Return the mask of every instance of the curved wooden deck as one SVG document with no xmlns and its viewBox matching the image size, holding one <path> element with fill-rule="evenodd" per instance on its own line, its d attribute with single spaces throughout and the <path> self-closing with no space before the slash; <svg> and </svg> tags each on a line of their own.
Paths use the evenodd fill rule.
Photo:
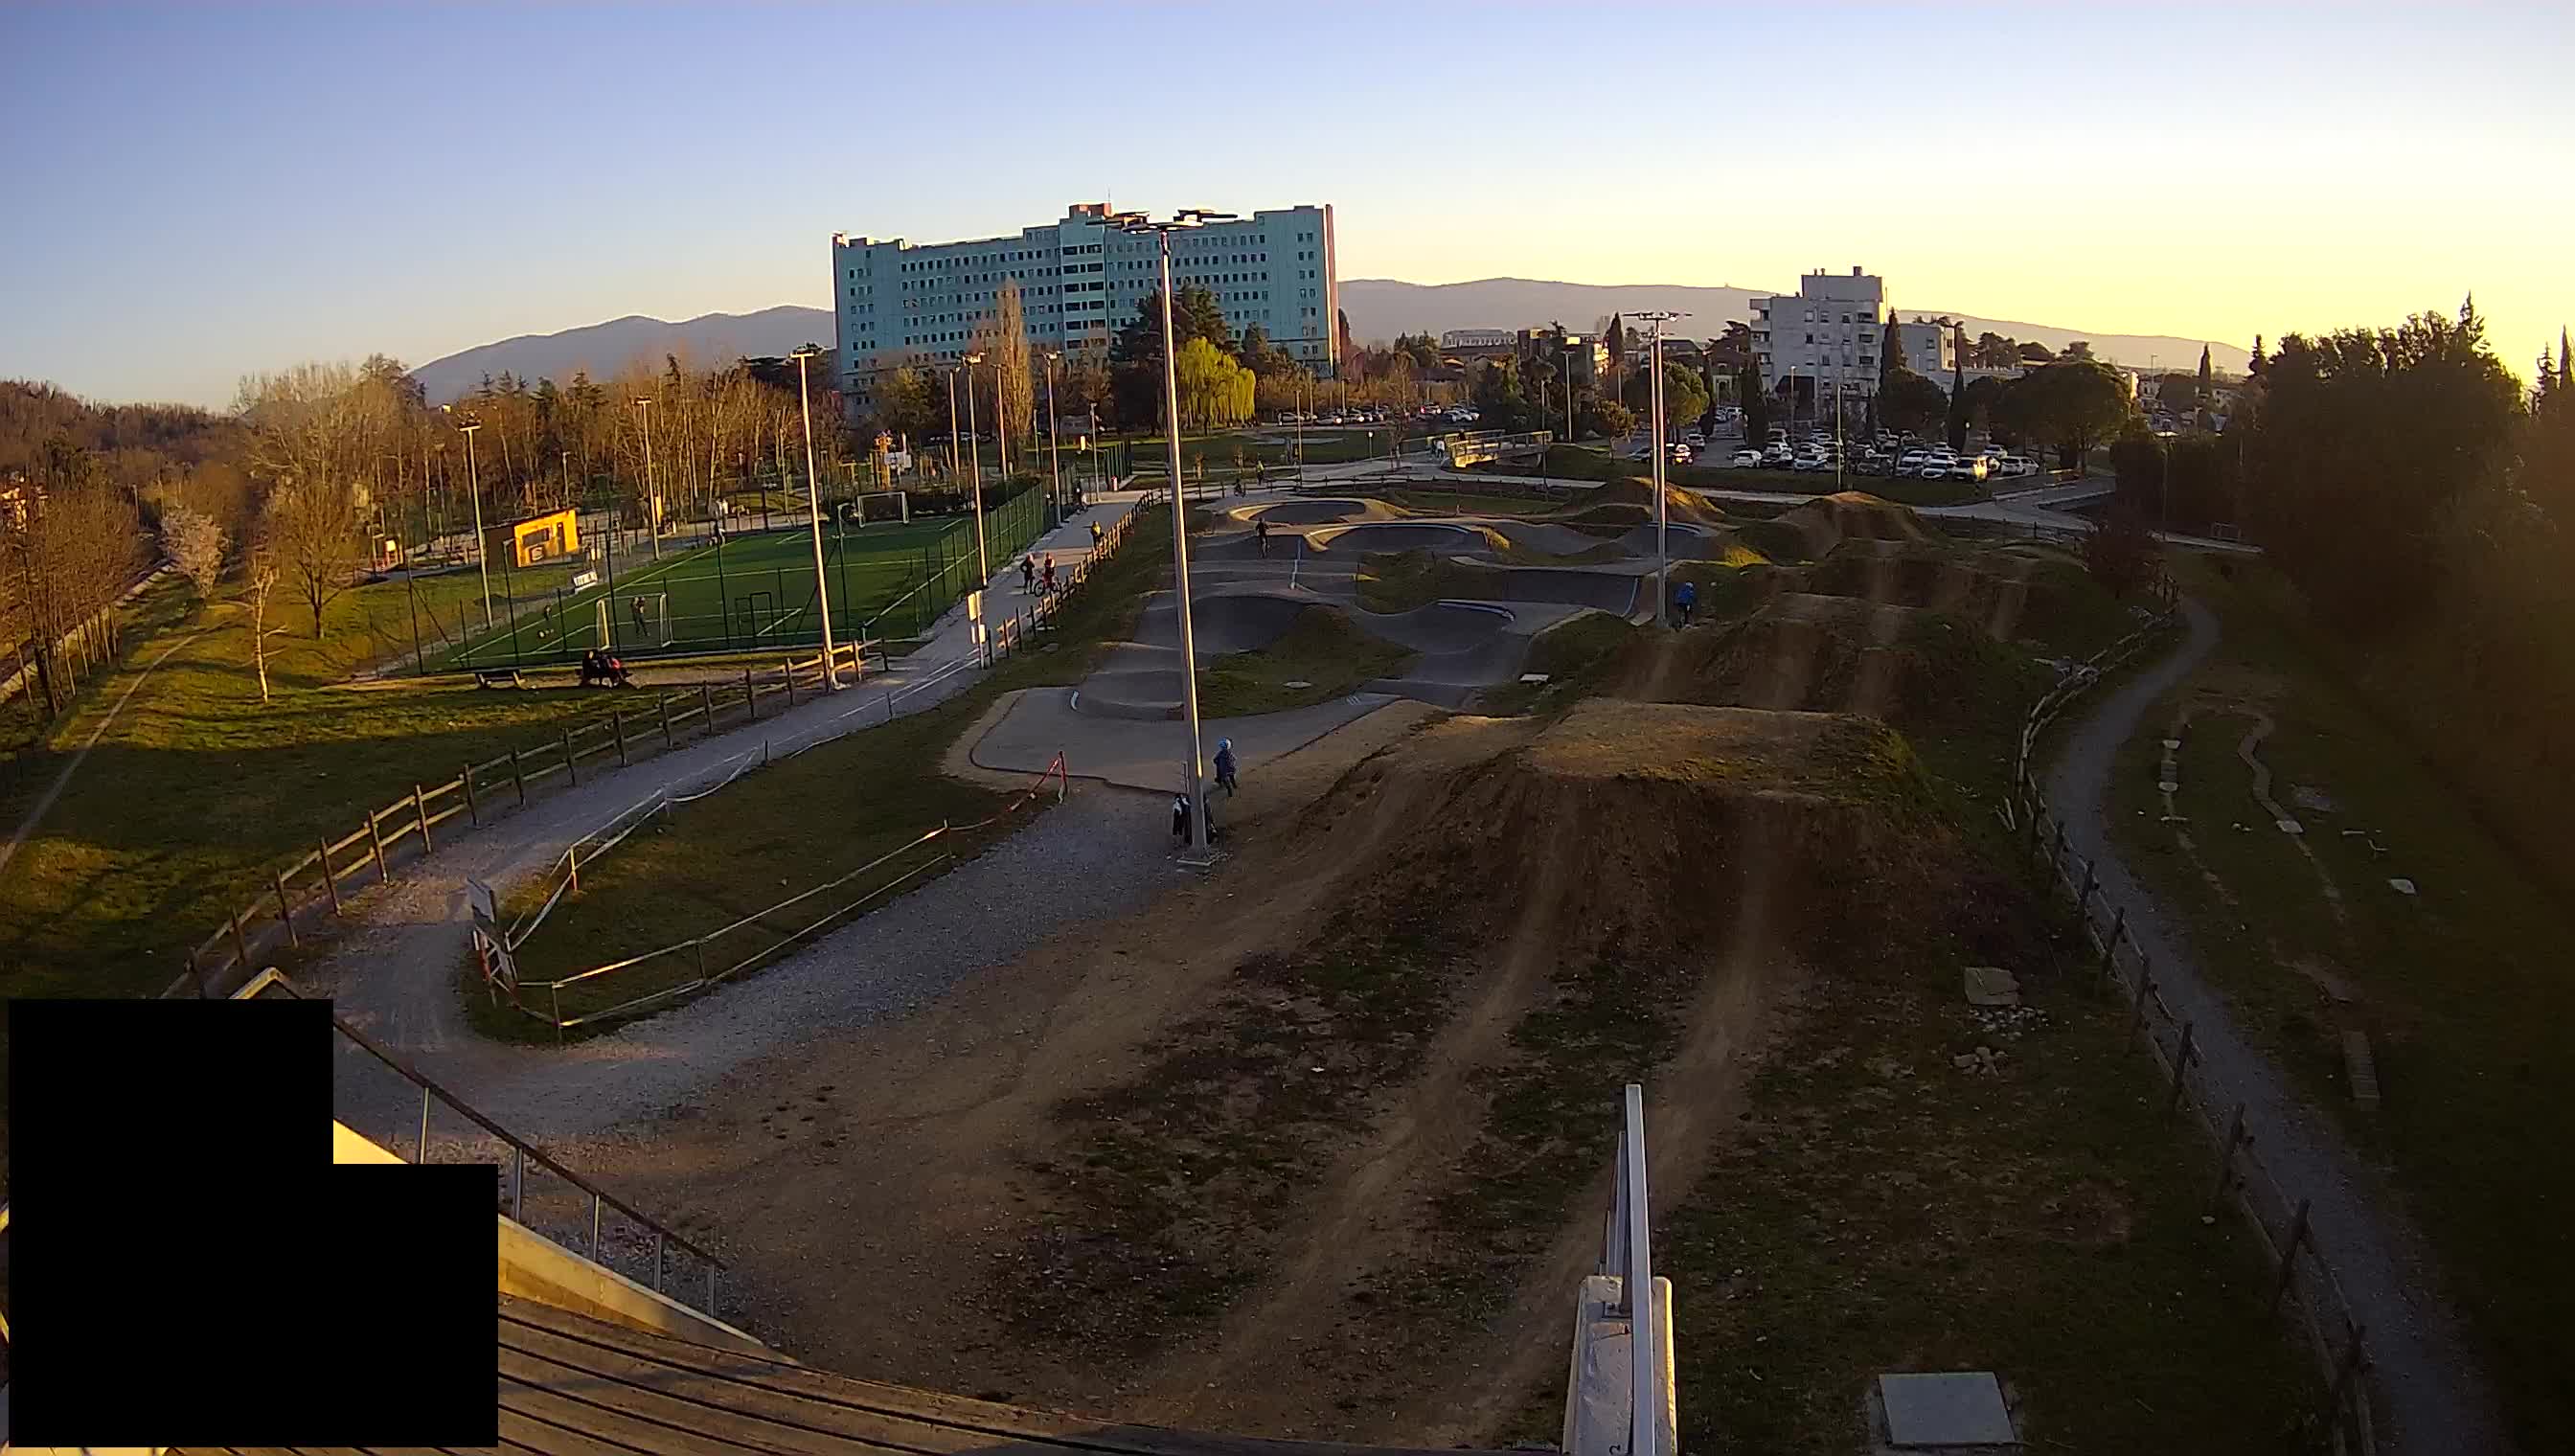
<svg viewBox="0 0 2575 1456">
<path fill-rule="evenodd" d="M 524 1300 L 500 1300 L 499 1393 L 503 1449 L 552 1456 L 725 1456 L 752 1451 L 770 1456 L 858 1456 L 897 1452 L 926 1456 L 975 1453 L 1057 1456 L 1076 1451 L 1119 1456 L 1457 1456 L 1452 1452 L 1248 1438 L 1110 1423 L 827 1374 L 784 1359 L 709 1348 L 600 1322 Z M 243 1450 L 237 1456 L 272 1456 L 266 1451 Z"/>
</svg>

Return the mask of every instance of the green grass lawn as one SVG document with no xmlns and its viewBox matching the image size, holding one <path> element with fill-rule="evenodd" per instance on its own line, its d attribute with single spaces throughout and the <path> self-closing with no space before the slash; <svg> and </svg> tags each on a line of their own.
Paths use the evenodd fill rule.
<svg viewBox="0 0 2575 1456">
<path fill-rule="evenodd" d="M 1445 557 L 1423 549 L 1394 553 L 1365 553 L 1355 580 L 1358 600 L 1363 609 L 1379 614 L 1408 611 L 1445 598 L 1471 597 L 1481 582 L 1481 575 Z"/>
<path fill-rule="evenodd" d="M 1316 606 L 1301 610 L 1282 637 L 1263 649 L 1220 657 L 1206 667 L 1200 682 L 1201 712 L 1212 718 L 1274 713 L 1320 703 L 1348 695 L 1369 680 L 1397 676 L 1412 654 L 1365 634 L 1334 609 Z"/>
<path fill-rule="evenodd" d="M 429 657 L 432 667 L 447 670 L 568 662 L 600 642 L 599 604 L 607 605 L 611 647 L 625 656 L 802 647 L 820 642 L 812 536 L 806 531 L 784 530 L 739 536 L 655 563 L 625 563 L 613 580 L 575 591 L 565 570 L 556 569 L 545 593 L 531 599 L 521 573 L 508 573 L 522 599 L 539 608 Z M 915 635 L 977 580 L 977 527 L 970 516 L 951 516 L 856 528 L 830 523 L 823 533 L 834 633 L 846 642 L 862 633 Z M 1028 490 L 986 514 L 984 556 L 1000 572 L 1043 532 L 1045 507 L 1042 493 Z M 637 597 L 667 596 L 670 642 L 662 643 L 658 613 L 648 600 L 645 626 L 634 622 L 631 603 Z M 879 615 L 900 599 L 905 607 L 884 620 Z"/>
<path fill-rule="evenodd" d="M 949 834 L 906 851 L 875 870 L 772 915 L 757 913 L 789 897 L 849 874 L 943 824 L 968 825 L 993 817 L 1013 796 L 942 775 L 935 767 L 952 738 L 980 716 L 985 700 L 973 696 L 845 737 L 748 774 L 714 794 L 663 813 L 582 872 L 580 892 L 566 896 L 517 953 L 522 977 L 546 981 L 687 940 L 749 916 L 756 917 L 707 943 L 704 965 L 714 972 L 772 950 L 831 911 L 911 872 L 970 858 L 1026 816 Z M 571 1019 L 692 979 L 700 972 L 696 952 L 687 950 L 574 984 L 561 992 L 560 1012 Z M 555 1033 L 548 1024 L 492 1004 L 469 969 L 465 1001 L 484 1030 L 507 1039 L 552 1041 Z M 525 886 L 507 908 L 513 917 L 540 902 L 552 884 Z M 602 1022 L 574 1033 L 614 1029 Z"/>
<path fill-rule="evenodd" d="M 2481 1339 L 2526 1450 L 2575 1447 L 2575 1398 L 2564 1382 L 2564 1310 L 2575 1304 L 2575 1257 L 2569 1257 L 2567 1210 L 2575 1201 L 2575 1170 L 2553 1152 L 2575 1135 L 2575 983 L 2564 974 L 2575 914 L 2384 716 L 2335 673 L 2285 584 L 2260 564 L 2183 560 L 2185 588 L 2220 615 L 2225 633 L 2212 659 L 2179 691 L 2205 701 L 2184 738 L 2177 803 L 2199 852 L 2195 862 L 2158 820 L 2157 758 L 2175 699 L 2154 707 L 2116 765 L 2111 819 L 2132 862 L 2186 924 L 2194 951 L 2249 1031 L 2370 1156 L 2385 1161 L 2444 1264 L 2455 1301 Z M 2218 707 L 2241 704 L 2267 711 L 2278 727 L 2257 748 L 2273 775 L 2272 794 L 2304 822 L 2303 840 L 2342 895 L 2340 918 L 2324 896 L 2316 866 L 2262 814 L 2236 750 L 2252 722 Z M 2348 1095 L 2337 1036 L 2347 1026 L 2369 1035 L 2385 1100 L 2375 1114 L 2356 1111 Z M 2298 809 L 2292 786 L 2320 788 L 2333 810 Z M 2204 865 L 2238 902 L 2225 904 L 2200 875 Z M 2410 877 L 2420 894 L 2396 893 L 2389 877 Z"/>
<path fill-rule="evenodd" d="M 1485 690 L 1478 701 L 1479 711 L 1495 715 L 1514 715 L 1572 702 L 1594 693 L 1640 630 L 1623 619 L 1591 611 L 1566 620 L 1538 635 L 1532 642 L 1521 672 L 1525 675 L 1545 675 L 1546 683 L 1507 682 Z"/>
<path fill-rule="evenodd" d="M 463 763 L 546 742 L 632 702 L 632 696 L 570 690 L 493 691 L 445 684 L 366 690 L 338 686 L 386 652 L 409 649 L 389 626 L 408 606 L 399 583 L 357 588 L 329 605 L 323 639 L 272 599 L 270 672 L 273 702 L 262 706 L 251 657 L 249 615 L 232 587 L 199 614 L 178 586 L 157 588 L 139 603 L 124 670 L 100 682 L 38 747 L 15 757 L 0 823 L 13 827 L 141 669 L 170 652 L 129 701 L 0 878 L 0 994 L 154 996 L 183 970 L 183 953 L 266 888 L 269 870 L 361 824 L 364 815 L 423 784 L 452 779 Z"/>
</svg>

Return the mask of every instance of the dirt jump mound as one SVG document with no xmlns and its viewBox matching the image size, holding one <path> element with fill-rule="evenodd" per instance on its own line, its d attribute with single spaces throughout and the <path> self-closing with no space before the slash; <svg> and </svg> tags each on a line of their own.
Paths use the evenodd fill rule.
<svg viewBox="0 0 2575 1456">
<path fill-rule="evenodd" d="M 1588 523 L 1617 524 L 1650 523 L 1654 518 L 1654 488 L 1650 478 L 1628 477 L 1604 483 L 1594 490 L 1582 510 L 1572 514 Z M 1664 486 L 1665 516 L 1669 521 L 1711 526 L 1726 524 L 1725 513 L 1702 497 L 1668 484 Z M 1640 513 L 1631 520 L 1619 520 L 1608 514 L 1621 506 Z"/>
<path fill-rule="evenodd" d="M 1845 492 L 1812 500 L 1781 514 L 1776 521 L 1793 528 L 1804 541 L 1807 557 L 1819 560 L 1831 554 L 1842 542 L 1853 539 L 1928 543 L 1932 535 L 1909 509 L 1860 492 Z"/>
<path fill-rule="evenodd" d="M 1129 1078 L 1059 1105 L 1063 1139 L 1037 1174 L 1039 1228 L 1007 1266 L 1002 1293 L 1025 1336 L 1081 1349 L 1132 1351 L 1216 1326 L 1229 1353 L 1186 1363 L 1193 1396 L 1227 1374 L 1258 1385 L 1264 1360 L 1305 1400 L 1367 1390 L 1382 1349 L 1450 1349 L 1483 1340 L 1516 1286 L 1543 1291 L 1531 1329 L 1491 1344 L 1513 1357 L 1554 1347 L 1562 1273 L 1547 1262 L 1571 1230 L 1596 1240 L 1594 1123 L 1623 1080 L 1693 1077 L 1702 1140 L 1725 1117 L 1723 1085 L 1750 1072 L 1771 1002 L 1801 976 L 1967 953 L 2004 957 L 2009 924 L 1972 921 L 1986 900 L 1905 743 L 1881 724 L 1839 716 L 1597 701 L 1554 721 L 1447 718 L 1358 762 L 1283 836 L 1258 848 L 1263 883 L 1317 886 L 1298 919 L 1282 923 L 1257 894 L 1226 900 L 1197 930 L 1211 944 L 1242 945 L 1236 921 L 1255 916 L 1270 939 L 1239 961 L 1207 1008 L 1146 1046 Z M 1684 1179 L 1690 1138 L 1676 1125 L 1657 1147 Z M 1392 1283 L 1447 1294 L 1397 1302 L 1372 1297 Z"/>
<path fill-rule="evenodd" d="M 2014 638 L 2036 595 L 2042 613 L 2060 608 L 2049 589 L 2033 588 L 2030 559 L 1996 554 L 1971 556 L 1922 543 L 1901 540 L 1849 539 L 1806 571 L 1807 586 L 1815 593 L 1853 598 L 1875 605 L 1898 605 L 1948 614 L 1979 627 L 1999 642 Z"/>
<path fill-rule="evenodd" d="M 1630 696 L 1661 701 L 1864 715 L 1900 726 L 1950 726 L 1989 714 L 1996 697 L 2016 704 L 2036 695 L 2044 673 L 1957 619 L 1908 607 L 1800 592 L 1781 593 L 1739 623 L 1711 631 L 1681 634 L 1650 646 L 1626 677 L 1625 690 Z"/>
</svg>

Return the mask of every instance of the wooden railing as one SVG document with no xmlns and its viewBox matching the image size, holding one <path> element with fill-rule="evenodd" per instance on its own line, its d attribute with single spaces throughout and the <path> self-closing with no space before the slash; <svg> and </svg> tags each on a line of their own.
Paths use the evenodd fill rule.
<svg viewBox="0 0 2575 1456">
<path fill-rule="evenodd" d="M 267 949 L 300 945 L 304 934 L 345 915 L 348 895 L 391 879 L 396 866 L 434 852 L 444 826 L 463 815 L 471 828 L 526 806 L 540 792 L 578 785 L 586 764 L 613 756 L 618 766 L 789 708 L 826 690 L 821 654 L 808 659 L 782 658 L 776 670 L 745 668 L 741 683 L 667 691 L 580 728 L 565 727 L 554 741 L 459 765 L 455 775 L 437 783 L 416 783 L 411 793 L 360 815 L 356 828 L 336 839 L 318 838 L 315 849 L 269 870 L 257 892 L 186 953 L 185 967 L 163 995 L 219 997 L 251 978 Z M 841 645 L 834 651 L 845 687 L 862 675 L 869 644 Z"/>
</svg>

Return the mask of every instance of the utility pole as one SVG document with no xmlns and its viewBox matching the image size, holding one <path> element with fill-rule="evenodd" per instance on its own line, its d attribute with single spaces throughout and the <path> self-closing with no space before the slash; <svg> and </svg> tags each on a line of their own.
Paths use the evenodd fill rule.
<svg viewBox="0 0 2575 1456">
<path fill-rule="evenodd" d="M 1197 680 L 1187 536 L 1187 513 L 1182 491 L 1182 462 L 1172 289 L 1170 236 L 1173 231 L 1231 219 L 1232 214 L 1187 209 L 1168 222 L 1157 223 L 1140 213 L 1122 219 L 1123 231 L 1158 236 L 1166 384 L 1168 463 L 1171 472 L 1177 608 L 1186 719 L 1188 723 L 1189 754 L 1184 773 L 1184 795 L 1189 805 L 1190 852 L 1203 860 L 1209 852 L 1209 833 L 1202 724 Z"/>
<path fill-rule="evenodd" d="M 478 560 L 487 629 L 493 625 L 494 619 L 489 592 L 488 551 L 480 510 L 479 469 L 475 452 L 474 435 L 482 427 L 481 423 L 468 417 L 467 422 L 457 427 L 467 440 L 469 464 L 469 493 L 471 498 Z M 452 407 L 442 406 L 442 411 L 452 413 Z"/>
<path fill-rule="evenodd" d="M 983 362 L 984 356 L 979 353 L 965 356 L 968 418 L 968 441 L 973 464 L 971 487 L 977 535 L 979 572 L 978 592 L 992 580 L 987 550 L 981 485 L 979 428 L 976 422 L 973 368 Z M 1001 405 L 997 397 L 997 414 Z"/>
<path fill-rule="evenodd" d="M 827 693 L 839 689 L 828 592 L 828 585 L 819 515 L 819 478 L 816 473 L 807 372 L 810 360 L 820 356 L 820 349 L 810 344 L 796 350 L 792 356 L 799 363 L 800 395 L 808 470 L 809 515 L 816 572 L 817 601 L 820 610 L 824 673 Z"/>
<path fill-rule="evenodd" d="M 648 535 L 651 539 L 655 561 L 661 561 L 660 531 L 661 502 L 654 483 L 652 464 L 652 442 L 649 427 L 649 410 L 652 400 L 640 397 L 633 401 L 638 410 L 640 429 L 643 441 L 645 477 L 645 501 Z"/>
<path fill-rule="evenodd" d="M 1662 325 L 1687 316 L 1684 312 L 1664 310 L 1630 315 L 1649 323 L 1649 348 L 1652 473 L 1657 535 L 1657 625 L 1670 627 L 1668 579 L 1668 531 L 1665 477 L 1666 449 L 1664 442 L 1664 385 L 1662 355 Z"/>
<path fill-rule="evenodd" d="M 1062 485 L 1055 385 L 1056 368 L 1061 356 L 1060 351 L 1049 351 L 1046 356 L 1047 366 L 1047 404 L 1049 412 L 1050 476 L 1050 501 L 1054 518 L 1053 525 L 1059 528 L 1063 523 Z"/>
</svg>

